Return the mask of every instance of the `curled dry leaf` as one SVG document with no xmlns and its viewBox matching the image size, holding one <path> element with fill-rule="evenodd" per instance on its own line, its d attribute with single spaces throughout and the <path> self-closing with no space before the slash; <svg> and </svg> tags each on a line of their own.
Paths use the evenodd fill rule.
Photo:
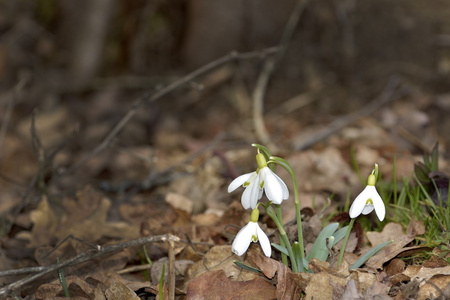
<svg viewBox="0 0 450 300">
<path fill-rule="evenodd" d="M 419 221 L 412 219 L 408 227 L 408 234 L 404 236 L 400 224 L 392 223 L 385 224 L 386 225 L 381 233 L 372 232 L 368 232 L 367 235 L 373 246 L 374 246 L 389 240 L 393 240 L 393 242 L 379 251 L 378 253 L 373 256 L 366 262 L 366 266 L 373 269 L 382 269 L 384 263 L 394 258 L 402 252 L 423 248 L 423 246 L 418 246 L 403 248 L 408 244 L 413 241 L 418 234 L 423 234 L 424 232 L 423 224 Z"/>
<path fill-rule="evenodd" d="M 281 262 L 267 257 L 255 251 L 249 251 L 248 254 L 249 258 L 258 266 L 268 278 L 273 278 L 277 273 L 277 278 L 276 295 L 277 299 L 300 299 L 302 291 L 306 289 L 312 274 L 304 273 L 294 273 Z"/>
<path fill-rule="evenodd" d="M 401 273 L 405 268 L 405 262 L 397 257 L 390 262 L 386 268 L 386 272 L 388 276 L 392 276 Z"/>
<path fill-rule="evenodd" d="M 259 277 L 256 278 L 249 281 L 233 281 L 228 278 L 223 270 L 219 270 L 212 272 L 208 272 L 192 280 L 187 288 L 186 299 L 190 300 L 197 299 L 217 299 L 218 295 L 220 295 L 220 299 L 244 299 L 249 300 L 253 299 L 257 300 L 262 299 L 276 299 L 276 289 L 271 283 Z"/>
<path fill-rule="evenodd" d="M 450 283 L 450 266 L 443 267 L 439 268 L 428 268 L 421 266 L 414 265 L 406 268 L 406 270 L 402 273 L 412 282 L 418 282 L 419 291 L 417 295 L 417 299 L 423 300 L 431 298 L 437 299 L 437 297 L 441 296 L 441 293 L 438 288 L 443 291 Z M 446 299 L 446 295 L 442 295 Z"/>
</svg>

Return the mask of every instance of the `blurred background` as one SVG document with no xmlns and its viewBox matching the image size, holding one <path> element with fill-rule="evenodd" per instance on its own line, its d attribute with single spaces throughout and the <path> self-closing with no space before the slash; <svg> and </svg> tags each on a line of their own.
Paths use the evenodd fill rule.
<svg viewBox="0 0 450 300">
<path fill-rule="evenodd" d="M 44 182 L 52 179 L 54 174 L 62 173 L 95 148 L 132 107 L 138 97 L 146 93 L 150 95 L 192 71 L 233 51 L 241 53 L 259 51 L 278 45 L 297 0 L 239 0 L 216 1 L 202 0 L 133 0 L 35 0 L 0 0 L 0 119 L 2 123 L 0 139 L 0 162 L 4 188 L 12 181 L 29 182 L 42 164 L 39 153 L 45 152 Z M 372 114 L 374 122 L 395 139 L 395 145 L 387 147 L 393 153 L 409 152 L 417 155 L 430 150 L 436 141 L 440 141 L 441 152 L 448 156 L 450 120 L 450 4 L 444 0 L 391 1 L 385 0 L 316 0 L 307 2 L 284 56 L 271 76 L 264 99 L 265 124 L 271 138 L 283 148 L 294 152 L 304 141 L 342 116 L 358 111 L 379 97 L 393 76 L 397 76 L 406 91 L 387 106 L 383 106 Z M 251 95 L 266 58 L 262 58 L 242 59 L 221 65 L 160 99 L 142 107 L 113 140 L 107 150 L 87 162 L 76 177 L 59 178 L 58 184 L 65 187 L 109 180 L 140 177 L 149 171 L 139 171 L 140 164 L 129 168 L 129 159 L 118 154 L 122 150 L 131 148 L 147 158 L 159 153 L 159 163 L 178 152 L 193 152 L 222 133 L 240 146 L 256 141 L 252 120 L 252 104 Z M 33 113 L 35 120 L 35 135 L 31 134 Z M 123 173 L 124 165 L 130 173 Z"/>
</svg>

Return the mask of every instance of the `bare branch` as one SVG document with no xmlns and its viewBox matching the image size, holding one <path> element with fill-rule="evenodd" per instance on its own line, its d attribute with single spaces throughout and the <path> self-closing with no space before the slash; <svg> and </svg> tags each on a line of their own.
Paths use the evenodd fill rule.
<svg viewBox="0 0 450 300">
<path fill-rule="evenodd" d="M 129 241 L 95 249 L 88 250 L 72 258 L 58 264 L 55 264 L 44 267 L 28 268 L 16 270 L 1 271 L 0 276 L 14 275 L 24 273 L 22 270 L 33 272 L 39 272 L 39 273 L 23 278 L 0 289 L 0 296 L 7 294 L 49 273 L 61 268 L 78 264 L 109 254 L 117 252 L 130 247 L 141 246 L 148 243 L 161 242 L 167 242 L 172 243 L 180 241 L 179 237 L 169 234 L 155 236 L 142 238 Z"/>
<path fill-rule="evenodd" d="M 145 103 L 152 102 L 157 100 L 179 88 L 183 85 L 204 74 L 222 65 L 232 61 L 234 61 L 262 57 L 276 53 L 279 49 L 276 47 L 271 47 L 263 50 L 245 53 L 231 52 L 231 53 L 216 60 L 192 72 L 163 88 L 152 95 L 148 93 L 142 96 L 136 100 L 133 106 L 112 130 L 108 134 L 100 145 L 99 145 L 92 151 L 77 162 L 70 168 L 66 170 L 61 175 L 75 172 L 77 170 L 89 160 L 104 150 L 125 126 L 134 116 Z"/>
<path fill-rule="evenodd" d="M 263 117 L 263 102 L 267 87 L 270 77 L 284 56 L 285 53 L 301 15 L 309 0 L 298 0 L 296 5 L 289 19 L 283 34 L 279 45 L 280 51 L 278 51 L 274 57 L 268 58 L 265 62 L 263 69 L 258 78 L 253 94 L 253 120 L 256 134 L 258 138 L 262 143 L 267 145 L 270 141 L 270 139 L 265 127 Z"/>
<path fill-rule="evenodd" d="M 379 97 L 378 97 L 365 106 L 359 110 L 355 112 L 346 115 L 337 119 L 330 124 L 324 129 L 315 134 L 310 138 L 297 147 L 298 150 L 304 150 L 311 147 L 318 142 L 326 138 L 332 134 L 338 131 L 352 123 L 362 118 L 371 114 L 375 111 L 380 108 L 384 105 L 398 98 L 399 93 L 398 88 L 400 81 L 398 76 L 393 75 L 389 80 Z"/>
</svg>

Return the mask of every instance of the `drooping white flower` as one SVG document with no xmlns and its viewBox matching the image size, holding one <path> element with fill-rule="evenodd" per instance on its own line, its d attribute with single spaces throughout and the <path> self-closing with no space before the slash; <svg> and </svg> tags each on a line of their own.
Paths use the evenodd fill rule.
<svg viewBox="0 0 450 300">
<path fill-rule="evenodd" d="M 282 201 L 289 198 L 289 191 L 286 185 L 268 166 L 263 154 L 258 153 L 256 157 L 258 168 L 255 172 L 245 174 L 238 177 L 231 182 L 228 188 L 229 193 L 233 191 L 242 185 L 245 189 L 241 198 L 241 203 L 244 209 L 255 208 L 258 200 L 262 198 L 263 191 L 265 191 L 267 198 L 275 204 L 281 204 Z"/>
<path fill-rule="evenodd" d="M 368 183 L 366 187 L 356 198 L 352 204 L 349 211 L 349 215 L 352 219 L 357 217 L 361 214 L 366 215 L 375 210 L 377 216 L 380 221 L 383 221 L 385 216 L 385 207 L 384 203 L 382 199 L 378 193 L 375 186 L 376 181 L 376 177 L 374 174 L 370 174 L 368 179 Z"/>
<path fill-rule="evenodd" d="M 268 257 L 270 257 L 272 251 L 270 242 L 267 236 L 258 224 L 259 211 L 257 208 L 252 211 L 252 215 L 249 223 L 240 230 L 236 236 L 232 244 L 232 252 L 241 257 L 247 250 L 251 242 L 260 242 L 261 247 L 264 253 Z"/>
</svg>

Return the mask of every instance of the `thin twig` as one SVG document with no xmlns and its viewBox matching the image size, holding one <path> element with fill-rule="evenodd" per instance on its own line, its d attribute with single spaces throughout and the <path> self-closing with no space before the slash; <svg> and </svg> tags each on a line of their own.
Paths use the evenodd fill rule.
<svg viewBox="0 0 450 300">
<path fill-rule="evenodd" d="M 16 103 L 18 98 L 24 87 L 28 82 L 29 80 L 29 76 L 21 76 L 20 80 L 18 82 L 14 88 L 12 97 L 11 97 L 7 107 L 1 127 L 0 132 L 0 149 L 3 142 L 4 137 L 6 134 L 9 123 L 15 103 Z"/>
<path fill-rule="evenodd" d="M 134 266 L 117 271 L 117 274 L 121 275 L 122 274 L 131 273 L 145 270 L 149 270 L 152 266 L 152 264 L 143 264 L 145 265 L 140 265 Z"/>
<path fill-rule="evenodd" d="M 279 44 L 279 50 L 274 57 L 268 58 L 265 62 L 263 69 L 258 78 L 253 94 L 253 120 L 256 134 L 259 140 L 264 144 L 269 144 L 270 139 L 265 127 L 263 116 L 264 98 L 270 77 L 283 58 L 301 15 L 309 0 L 298 0 L 296 5 L 289 19 Z"/>
<path fill-rule="evenodd" d="M 400 126 L 396 128 L 396 132 L 404 138 L 410 143 L 415 146 L 419 148 L 426 153 L 431 153 L 432 149 L 433 148 L 429 146 L 418 137 L 409 131 L 405 128 L 401 126 Z"/>
<path fill-rule="evenodd" d="M 101 249 L 92 249 L 84 252 L 72 258 L 60 263 L 47 266 L 41 271 L 39 273 L 23 278 L 0 289 L 0 296 L 7 294 L 27 284 L 36 280 L 41 277 L 58 269 L 65 267 L 83 263 L 101 256 L 117 252 L 130 247 L 141 246 L 148 243 L 161 242 L 180 242 L 179 238 L 170 234 L 164 234 L 166 235 L 161 235 L 137 239 L 100 248 Z M 15 270 L 10 270 L 8 271 L 1 271 L 0 276 L 12 275 Z"/>
<path fill-rule="evenodd" d="M 262 57 L 276 53 L 279 49 L 276 47 L 271 47 L 261 51 L 257 51 L 245 53 L 231 52 L 231 53 L 216 60 L 190 73 L 153 94 L 147 93 L 137 99 L 131 109 L 127 112 L 113 129 L 108 134 L 104 139 L 101 144 L 88 154 L 82 158 L 71 167 L 65 170 L 61 175 L 73 173 L 77 170 L 89 160 L 104 150 L 125 126 L 134 116 L 144 104 L 155 101 L 172 92 L 183 85 L 204 74 L 222 65 L 232 61 L 234 61 Z"/>
<path fill-rule="evenodd" d="M 382 92 L 381 95 L 359 110 L 355 112 L 346 115 L 334 121 L 330 124 L 324 129 L 316 133 L 310 138 L 297 147 L 298 150 L 304 150 L 309 148 L 318 142 L 323 140 L 334 133 L 355 122 L 362 118 L 371 114 L 383 106 L 396 99 L 401 91 L 397 89 L 400 83 L 400 79 L 397 75 L 392 75 L 389 80 Z"/>
<path fill-rule="evenodd" d="M 12 218 L 6 225 L 5 232 L 9 233 L 13 225 L 15 220 L 22 209 L 27 205 L 29 198 L 36 187 L 41 191 L 41 194 L 47 194 L 47 187 L 51 184 L 54 179 L 53 173 L 46 184 L 44 178 L 49 167 L 51 167 L 53 161 L 56 156 L 66 145 L 69 141 L 77 132 L 79 128 L 75 128 L 71 134 L 67 137 L 51 152 L 47 156 L 46 151 L 43 147 L 37 131 L 35 119 L 37 111 L 36 110 L 32 112 L 31 127 L 30 129 L 31 133 L 32 147 L 33 151 L 38 158 L 39 168 L 36 174 L 26 189 L 27 189 L 25 193 L 21 198 L 21 200 L 12 213 Z M 13 184 L 20 185 L 18 182 L 0 173 L 0 178 Z"/>
<path fill-rule="evenodd" d="M 175 173 L 176 169 L 180 169 L 199 157 L 211 149 L 212 149 L 223 139 L 225 135 L 223 133 L 219 133 L 213 140 L 204 146 L 196 152 L 191 154 L 184 160 L 173 165 L 169 166 L 165 169 L 161 171 L 157 172 L 152 169 L 147 178 L 142 181 L 129 181 L 118 184 L 120 185 L 112 186 L 106 182 L 102 183 L 102 188 L 109 192 L 118 192 L 130 189 L 133 189 L 133 193 L 150 190 L 157 186 L 165 184 L 174 180 L 179 177 L 191 174 L 187 172 L 183 172 Z M 137 156 L 133 156 L 139 159 L 143 159 Z"/>
<path fill-rule="evenodd" d="M 21 198 L 20 202 L 12 212 L 12 221 L 7 223 L 5 227 L 5 232 L 9 233 L 14 223 L 15 218 L 16 219 L 20 212 L 26 205 L 30 196 L 31 196 L 34 189 L 36 185 L 40 186 L 41 180 L 43 177 L 44 153 L 41 144 L 39 136 L 38 136 L 35 124 L 35 119 L 36 109 L 32 114 L 31 124 L 30 129 L 31 134 L 32 144 L 33 151 L 38 158 L 39 164 L 39 168 L 38 173 L 34 176 L 25 193 Z"/>
</svg>

